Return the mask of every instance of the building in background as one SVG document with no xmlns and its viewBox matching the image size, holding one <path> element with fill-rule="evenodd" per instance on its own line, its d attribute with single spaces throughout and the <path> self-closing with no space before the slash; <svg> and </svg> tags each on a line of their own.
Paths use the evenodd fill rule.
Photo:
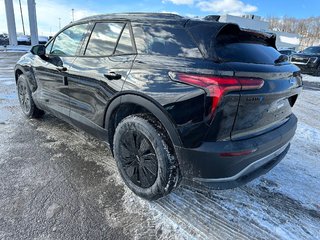
<svg viewBox="0 0 320 240">
<path fill-rule="evenodd" d="M 276 34 L 277 38 L 276 39 L 276 45 L 279 50 L 284 49 L 289 49 L 298 50 L 298 49 L 301 44 L 301 37 L 297 34 L 283 32 L 273 31 L 268 31 L 275 34 Z"/>
<path fill-rule="evenodd" d="M 269 31 L 269 23 L 265 21 L 264 22 L 260 16 L 252 15 L 236 16 L 226 14 L 221 16 L 220 17 L 219 21 L 221 22 L 230 23 L 234 23 L 238 24 L 241 28 L 256 30 L 261 31 Z"/>
<path fill-rule="evenodd" d="M 269 29 L 269 22 L 265 21 L 259 16 L 253 15 L 236 16 L 228 15 L 229 14 L 220 16 L 219 21 L 222 22 L 226 22 L 238 24 L 241 28 L 248 29 L 250 29 L 260 31 L 276 34 L 277 38 L 276 43 L 276 45 L 279 50 L 282 49 L 292 49 L 296 50 L 299 48 L 301 40 L 299 34 L 294 34 L 290 33 L 273 31 Z"/>
</svg>

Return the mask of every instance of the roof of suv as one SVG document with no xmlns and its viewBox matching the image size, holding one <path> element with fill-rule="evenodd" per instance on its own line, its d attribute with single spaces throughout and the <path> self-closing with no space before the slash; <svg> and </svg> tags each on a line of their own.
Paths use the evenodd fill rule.
<svg viewBox="0 0 320 240">
<path fill-rule="evenodd" d="M 179 15 L 170 13 L 150 13 L 134 12 L 132 13 L 120 13 L 104 14 L 87 17 L 79 20 L 80 21 L 101 20 L 123 20 L 123 19 L 127 20 L 143 22 L 156 21 L 168 21 L 185 22 L 189 19 Z"/>
</svg>

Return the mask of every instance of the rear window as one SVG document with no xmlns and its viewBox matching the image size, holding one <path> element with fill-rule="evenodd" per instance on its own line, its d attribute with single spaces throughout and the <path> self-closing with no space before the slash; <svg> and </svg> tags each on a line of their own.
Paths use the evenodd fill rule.
<svg viewBox="0 0 320 240">
<path fill-rule="evenodd" d="M 134 26 L 133 29 L 138 52 L 147 54 L 160 55 L 179 57 L 202 58 L 202 56 L 196 44 L 192 40 L 188 33 L 182 27 L 173 25 L 169 25 L 157 24 L 158 25 L 146 26 Z"/>
<path fill-rule="evenodd" d="M 231 62 L 243 62 L 247 63 L 266 64 L 274 64 L 276 59 L 278 59 L 281 54 L 277 50 L 272 47 L 260 44 L 250 43 L 229 43 L 231 44 L 221 45 L 216 47 L 215 50 L 217 55 L 222 61 Z"/>
<path fill-rule="evenodd" d="M 217 61 L 232 62 L 240 62 L 262 64 L 274 64 L 275 60 L 277 60 L 281 54 L 275 49 L 275 39 L 273 35 L 257 32 L 244 30 L 240 29 L 238 25 L 213 22 L 207 22 L 191 21 L 188 25 L 188 30 L 192 35 L 205 58 L 212 59 Z"/>
</svg>

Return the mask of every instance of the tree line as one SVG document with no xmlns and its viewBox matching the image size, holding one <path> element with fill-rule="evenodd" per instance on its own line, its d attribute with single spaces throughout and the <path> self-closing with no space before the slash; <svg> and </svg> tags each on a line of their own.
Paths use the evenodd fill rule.
<svg viewBox="0 0 320 240">
<path fill-rule="evenodd" d="M 319 45 L 320 43 L 320 17 L 311 17 L 303 19 L 299 19 L 292 17 L 285 17 L 281 18 L 275 17 L 269 17 L 266 20 L 269 22 L 269 26 L 271 30 L 284 32 L 295 33 L 300 35 L 301 39 L 300 48 L 303 48 L 314 45 Z"/>
</svg>

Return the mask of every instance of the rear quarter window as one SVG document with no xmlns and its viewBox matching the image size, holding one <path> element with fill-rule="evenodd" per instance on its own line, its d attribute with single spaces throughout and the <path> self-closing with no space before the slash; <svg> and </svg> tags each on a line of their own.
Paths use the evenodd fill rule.
<svg viewBox="0 0 320 240">
<path fill-rule="evenodd" d="M 196 44 L 192 40 L 188 33 L 187 33 L 183 27 L 172 25 L 168 25 L 157 24 L 150 26 L 133 26 L 133 29 L 138 52 L 144 54 L 161 55 L 178 57 L 203 58 Z"/>
</svg>

